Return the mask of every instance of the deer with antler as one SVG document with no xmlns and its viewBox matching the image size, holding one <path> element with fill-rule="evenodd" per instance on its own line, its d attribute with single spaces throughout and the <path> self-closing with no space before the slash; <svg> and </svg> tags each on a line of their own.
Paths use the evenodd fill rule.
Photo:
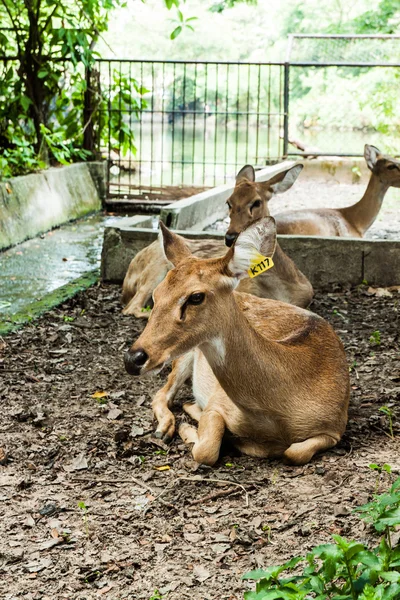
<svg viewBox="0 0 400 600">
<path fill-rule="evenodd" d="M 381 208 L 384 197 L 389 187 L 400 187 L 400 161 L 382 154 L 379 149 L 371 145 L 365 145 L 364 156 L 371 174 L 367 188 L 362 198 L 352 206 L 335 209 L 322 208 L 287 211 L 274 215 L 276 222 L 278 234 L 284 234 L 314 236 L 332 236 L 361 238 L 375 221 Z M 226 243 L 231 245 L 246 223 L 245 211 L 247 206 L 235 198 L 229 205 L 230 224 L 226 234 Z M 266 202 L 262 202 L 256 214 L 260 217 L 270 215 L 269 210 Z M 255 175 L 248 172 L 250 179 L 254 181 Z"/>
<path fill-rule="evenodd" d="M 223 436 L 226 430 L 233 434 L 236 447 L 250 456 L 269 457 L 281 456 L 295 464 L 306 464 L 315 453 L 335 446 L 345 430 L 349 398 L 349 372 L 342 344 L 330 325 L 317 315 L 295 306 L 234 291 L 240 281 L 255 279 L 270 270 L 276 245 L 275 219 L 268 217 L 252 224 L 238 236 L 236 242 L 222 257 L 201 259 L 192 255 L 185 241 L 161 224 L 163 248 L 167 259 L 174 267 L 154 291 L 154 306 L 145 330 L 124 357 L 128 374 L 141 375 L 159 369 L 169 361 L 176 360 L 166 385 L 156 396 L 152 404 L 158 423 L 158 435 L 165 438 L 173 436 L 175 423 L 170 407 L 175 393 L 188 377 L 192 377 L 195 404 L 184 407 L 198 422 L 198 430 L 186 423 L 180 426 L 180 435 L 185 441 L 193 444 L 193 457 L 197 462 L 212 465 L 217 461 Z"/>
<path fill-rule="evenodd" d="M 171 266 L 162 251 L 157 241 L 142 250 L 132 259 L 123 283 L 122 301 L 125 305 L 123 312 L 141 318 L 148 318 L 148 312 L 142 309 L 152 304 L 152 293 L 156 286 L 163 280 Z M 313 290 L 309 281 L 277 244 L 274 258 L 275 268 L 264 273 L 257 279 L 240 282 L 239 291 L 251 293 L 258 296 L 280 300 L 304 307 L 309 305 L 313 296 Z M 255 182 L 253 167 L 245 166 L 237 173 L 235 189 L 228 201 L 229 206 L 236 204 L 244 207 L 240 228 L 242 229 L 261 216 L 260 206 L 267 207 L 263 212 L 269 214 L 267 208 L 269 199 L 275 194 L 285 193 L 293 184 L 302 170 L 302 165 L 295 166 L 279 173 L 266 182 Z M 203 240 L 197 241 L 185 240 L 187 247 L 197 256 L 202 258 L 213 257 L 224 254 L 226 248 L 220 240 Z"/>
</svg>

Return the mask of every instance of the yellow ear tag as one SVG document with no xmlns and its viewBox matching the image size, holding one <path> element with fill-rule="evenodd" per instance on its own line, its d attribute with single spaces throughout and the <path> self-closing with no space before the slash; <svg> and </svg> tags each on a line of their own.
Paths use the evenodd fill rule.
<svg viewBox="0 0 400 600">
<path fill-rule="evenodd" d="M 251 259 L 250 265 L 250 269 L 248 271 L 249 278 L 253 278 L 263 273 L 273 267 L 274 265 L 273 261 L 271 257 L 265 257 L 258 253 Z"/>
</svg>

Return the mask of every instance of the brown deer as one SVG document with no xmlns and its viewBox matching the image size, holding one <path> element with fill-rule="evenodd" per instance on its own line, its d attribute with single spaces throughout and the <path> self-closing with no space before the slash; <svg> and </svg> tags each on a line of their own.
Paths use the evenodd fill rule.
<svg viewBox="0 0 400 600">
<path fill-rule="evenodd" d="M 382 202 L 389 187 L 400 187 L 400 161 L 382 154 L 377 147 L 365 144 L 364 156 L 368 166 L 372 173 L 365 193 L 359 202 L 349 207 L 334 209 L 323 208 L 286 211 L 275 215 L 278 234 L 317 236 L 362 237 L 374 222 L 381 208 Z M 245 213 L 247 206 L 242 202 L 238 202 L 235 197 L 229 206 L 230 224 L 226 236 L 227 244 L 232 243 L 242 229 L 246 220 Z M 258 217 L 270 215 L 267 202 L 263 202 L 257 213 Z M 250 180 L 254 181 L 254 170 L 249 165 L 246 172 Z"/>
<path fill-rule="evenodd" d="M 131 262 L 123 283 L 122 300 L 126 305 L 123 312 L 141 318 L 147 318 L 150 314 L 142 308 L 152 305 L 152 293 L 156 286 L 163 280 L 171 266 L 165 257 L 158 240 L 139 252 Z M 307 308 L 310 303 L 314 292 L 309 281 L 297 268 L 291 259 L 277 246 L 274 259 L 275 268 L 266 272 L 259 278 L 240 282 L 239 291 L 247 292 L 259 296 L 283 301 Z M 302 169 L 302 165 L 297 165 L 276 175 L 266 182 L 251 181 L 254 171 L 252 167 L 247 166 L 240 170 L 236 178 L 235 188 L 228 201 L 229 205 L 245 205 L 241 225 L 242 229 L 261 216 L 260 207 L 268 205 L 268 200 L 275 194 L 283 193 L 293 185 Z M 186 240 L 186 244 L 195 255 L 202 258 L 222 256 L 226 249 L 220 240 L 204 240 L 196 241 Z M 226 235 L 226 244 L 231 245 L 232 241 Z"/>
<path fill-rule="evenodd" d="M 200 259 L 192 255 L 181 237 L 171 232 L 161 223 L 165 255 L 174 267 L 154 291 L 154 307 L 145 330 L 124 357 L 127 371 L 133 375 L 141 375 L 159 369 L 170 360 L 178 359 L 166 385 L 155 397 L 152 407 L 159 422 L 158 435 L 167 437 L 173 434 L 175 427 L 174 418 L 169 407 L 178 388 L 191 375 L 196 405 L 186 406 L 186 410 L 199 420 L 198 431 L 186 423 L 181 426 L 180 435 L 186 442 L 194 443 L 193 456 L 197 462 L 213 465 L 218 459 L 222 438 L 226 429 L 233 434 L 237 447 L 246 454 L 262 457 L 282 456 L 294 464 L 305 464 L 317 452 L 336 445 L 345 430 L 349 397 L 349 372 L 342 344 L 330 325 L 317 315 L 295 306 L 234 291 L 239 281 L 256 275 L 270 264 L 276 245 L 276 229 L 273 217 L 268 217 L 252 224 L 240 234 L 235 244 L 220 258 Z"/>
</svg>

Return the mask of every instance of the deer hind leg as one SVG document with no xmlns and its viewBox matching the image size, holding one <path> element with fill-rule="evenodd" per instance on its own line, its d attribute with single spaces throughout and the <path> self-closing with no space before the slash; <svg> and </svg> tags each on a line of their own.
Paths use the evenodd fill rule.
<svg viewBox="0 0 400 600">
<path fill-rule="evenodd" d="M 320 435 L 308 439 L 302 442 L 294 443 L 284 452 L 284 458 L 290 462 L 297 465 L 302 465 L 308 463 L 317 452 L 328 449 L 336 445 L 339 441 L 328 435 Z"/>
<path fill-rule="evenodd" d="M 148 319 L 151 311 L 145 310 L 148 305 L 152 306 L 152 301 L 150 302 L 151 295 L 147 289 L 142 289 L 136 293 L 130 300 L 123 309 L 122 313 L 126 315 L 132 315 L 138 318 L 143 318 Z"/>
<path fill-rule="evenodd" d="M 256 442 L 251 440 L 235 440 L 234 443 L 235 447 L 243 454 L 254 457 L 263 458 L 267 458 L 270 454 L 269 450 L 267 446 Z"/>
<path fill-rule="evenodd" d="M 188 353 L 172 363 L 172 370 L 168 377 L 167 384 L 157 392 L 152 402 L 152 408 L 155 418 L 159 422 L 155 433 L 155 437 L 160 438 L 165 442 L 169 442 L 172 438 L 175 432 L 175 418 L 170 409 L 174 398 L 179 390 L 188 378 L 192 376 L 193 361 L 193 357 L 192 353 Z"/>
<path fill-rule="evenodd" d="M 179 434 L 185 443 L 194 443 L 192 454 L 195 461 L 201 464 L 212 466 L 217 462 L 219 455 L 222 439 L 226 428 L 224 420 L 220 413 L 215 410 L 210 410 L 206 409 L 202 414 L 199 423 L 198 431 L 193 427 L 186 423 L 182 424 L 179 429 Z"/>
<path fill-rule="evenodd" d="M 185 403 L 183 406 L 183 410 L 194 420 L 198 422 L 199 422 L 203 412 L 199 405 L 195 403 Z"/>
</svg>

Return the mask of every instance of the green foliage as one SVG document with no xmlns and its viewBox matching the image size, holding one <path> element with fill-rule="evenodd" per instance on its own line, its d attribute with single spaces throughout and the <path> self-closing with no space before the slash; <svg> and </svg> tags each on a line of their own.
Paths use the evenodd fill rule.
<svg viewBox="0 0 400 600">
<path fill-rule="evenodd" d="M 387 406 L 383 406 L 378 410 L 387 416 L 389 428 L 391 438 L 394 439 L 393 428 L 393 424 L 394 412 L 391 408 Z"/>
<path fill-rule="evenodd" d="M 245 600 L 300 600 L 313 598 L 317 600 L 391 600 L 400 597 L 400 548 L 392 548 L 390 534 L 394 527 L 400 525 L 400 477 L 391 487 L 388 493 L 374 497 L 373 501 L 357 509 L 363 519 L 372 525 L 382 536 L 379 545 L 371 550 L 364 544 L 357 541 L 348 540 L 338 535 L 332 535 L 333 543 L 317 546 L 304 557 L 295 557 L 282 565 L 259 569 L 246 574 L 243 579 L 256 581 L 256 590 L 244 593 Z"/>
<path fill-rule="evenodd" d="M 371 335 L 369 341 L 372 344 L 376 345 L 380 345 L 381 343 L 381 335 L 379 330 L 375 330 Z"/>
<path fill-rule="evenodd" d="M 125 6 L 125 0 L 81 0 L 77 3 L 58 0 L 44 3 L 39 0 L 0 0 L 0 22 L 7 31 L 7 35 L 0 31 L 0 44 L 3 54 L 11 58 L 0 63 L 0 179 L 40 169 L 51 163 L 67 164 L 99 155 L 101 146 L 108 140 L 108 134 L 123 152 L 135 152 L 134 139 L 131 126 L 123 121 L 116 111 L 106 112 L 106 107 L 123 110 L 129 105 L 138 118 L 146 104 L 142 96 L 149 91 L 139 87 L 135 79 L 114 70 L 109 84 L 102 83 L 95 66 L 95 43 L 107 28 L 110 10 Z"/>
</svg>

